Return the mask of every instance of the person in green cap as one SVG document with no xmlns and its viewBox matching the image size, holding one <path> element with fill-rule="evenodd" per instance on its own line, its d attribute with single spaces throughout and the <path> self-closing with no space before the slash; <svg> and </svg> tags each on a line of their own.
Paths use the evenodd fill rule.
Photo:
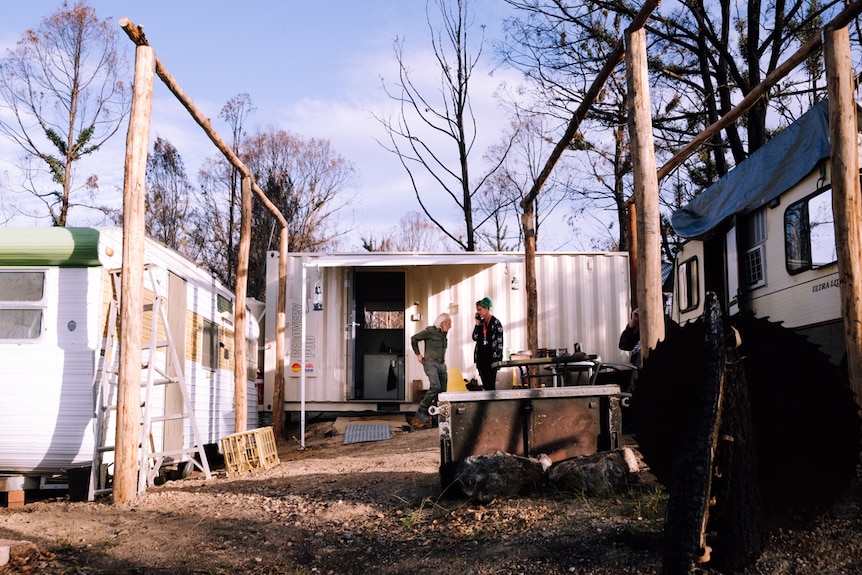
<svg viewBox="0 0 862 575">
<path fill-rule="evenodd" d="M 445 361 L 445 356 L 448 345 L 447 335 L 451 325 L 451 319 L 448 313 L 441 313 L 432 325 L 411 337 L 411 347 L 429 380 L 429 389 L 420 403 L 416 414 L 410 423 L 416 428 L 431 427 L 431 417 L 429 413 L 429 406 L 436 404 L 438 394 L 446 391 L 448 382 L 448 373 Z M 424 353 L 419 350 L 419 342 L 424 342 Z"/>
<path fill-rule="evenodd" d="M 472 338 L 476 343 L 474 354 L 474 360 L 485 390 L 496 390 L 496 376 L 498 369 L 491 367 L 493 363 L 502 361 L 504 345 L 503 340 L 503 327 L 500 321 L 491 314 L 492 300 L 487 296 L 476 302 L 476 324 L 473 330 Z"/>
</svg>

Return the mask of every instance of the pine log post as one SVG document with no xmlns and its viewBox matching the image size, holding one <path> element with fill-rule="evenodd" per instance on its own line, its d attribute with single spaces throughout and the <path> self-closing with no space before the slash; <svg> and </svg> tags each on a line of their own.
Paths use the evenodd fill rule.
<svg viewBox="0 0 862 575">
<path fill-rule="evenodd" d="M 137 46 L 136 53 L 134 87 L 126 145 L 123 202 L 123 242 L 119 342 L 120 351 L 117 399 L 117 414 L 113 495 L 113 503 L 119 505 L 133 500 L 138 494 L 138 445 L 141 440 L 140 421 L 140 387 L 142 368 L 142 328 L 145 221 L 145 180 L 153 98 L 155 57 L 153 49 L 147 46 Z"/>
<path fill-rule="evenodd" d="M 246 310 L 247 286 L 251 233 L 252 194 L 251 189 L 252 183 L 250 178 L 243 176 L 241 180 L 241 216 L 239 249 L 237 267 L 235 294 L 236 299 L 234 341 L 235 352 L 234 375 L 235 433 L 240 433 L 248 430 L 247 401 L 247 382 L 250 378 L 254 379 L 257 375 L 248 373 L 246 343 L 246 329 L 240 329 L 247 325 Z"/>
<path fill-rule="evenodd" d="M 649 352 L 664 336 L 664 314 L 661 289 L 661 238 L 657 175 L 652 128 L 649 89 L 649 78 L 646 47 L 646 34 L 643 28 L 626 31 L 626 59 L 628 90 L 628 118 L 631 148 L 635 203 L 637 207 L 637 299 L 640 309 L 640 336 L 642 361 L 648 357 Z"/>
<path fill-rule="evenodd" d="M 279 249 L 280 254 L 278 304 L 280 311 L 277 315 L 276 342 L 275 396 L 273 400 L 273 422 L 276 432 L 275 436 L 278 443 L 283 438 L 280 425 L 282 421 L 284 377 L 284 303 L 286 295 L 286 261 L 288 252 L 287 239 L 287 219 L 266 195 L 253 178 L 250 171 L 231 148 L 218 134 L 212 126 L 210 121 L 200 111 L 158 59 L 154 57 L 155 63 L 155 73 L 186 109 L 225 158 L 236 168 L 243 178 L 248 178 L 255 196 L 279 223 L 282 231 Z M 149 46 L 148 42 L 141 27 L 136 25 L 127 18 L 121 18 L 119 23 L 130 39 L 138 46 Z M 245 333 L 245 326 L 235 322 L 235 330 Z M 243 375 L 243 385 L 245 385 L 245 375 Z M 235 386 L 241 385 L 235 381 Z"/>
<path fill-rule="evenodd" d="M 637 253 L 638 255 L 637 219 L 637 215 L 638 211 L 635 202 L 630 200 L 626 203 L 627 215 L 627 226 L 626 233 L 628 240 L 629 264 L 630 290 L 630 305 L 632 310 L 638 308 L 637 280 L 638 276 Z"/>
<path fill-rule="evenodd" d="M 824 48 L 829 102 L 829 122 L 831 149 L 831 172 L 834 225 L 847 356 L 851 385 L 858 402 L 862 408 L 862 256 L 862 202 L 861 204 L 857 136 L 857 116 L 855 98 L 855 79 L 852 68 L 849 34 L 847 28 L 832 29 L 827 27 L 824 34 L 825 42 Z"/>
<path fill-rule="evenodd" d="M 276 357 L 275 376 L 273 396 L 273 425 L 277 442 L 283 438 L 284 430 L 284 391 L 285 375 L 284 364 L 286 332 L 286 303 L 287 275 L 287 249 L 288 243 L 287 226 L 282 226 L 280 233 L 280 247 L 278 291 L 279 296 L 276 308 Z"/>
</svg>

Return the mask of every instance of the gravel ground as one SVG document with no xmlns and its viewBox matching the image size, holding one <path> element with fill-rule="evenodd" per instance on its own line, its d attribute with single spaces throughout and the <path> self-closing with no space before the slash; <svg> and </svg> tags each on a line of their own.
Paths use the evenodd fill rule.
<svg viewBox="0 0 862 575">
<path fill-rule="evenodd" d="M 325 423 L 310 427 L 304 451 L 294 441 L 280 445 L 278 466 L 228 478 L 222 470 L 210 481 L 197 476 L 157 486 L 129 505 L 113 505 L 108 498 L 88 503 L 70 502 L 65 494 L 28 502 L 23 508 L 0 509 L 0 539 L 33 542 L 36 551 L 1 568 L 0 573 L 81 574 L 399 574 L 428 573 L 470 575 L 511 574 L 653 575 L 661 573 L 661 551 L 665 494 L 647 472 L 640 473 L 626 489 L 602 496 L 560 492 L 551 489 L 481 505 L 441 498 L 438 473 L 439 449 L 437 430 L 395 431 L 390 440 L 344 445 L 342 436 L 327 436 Z M 763 557 L 744 574 L 821 575 L 862 575 L 862 492 L 858 476 L 851 490 L 824 518 L 772 530 Z M 701 571 L 708 575 L 720 572 L 707 566 Z"/>
</svg>

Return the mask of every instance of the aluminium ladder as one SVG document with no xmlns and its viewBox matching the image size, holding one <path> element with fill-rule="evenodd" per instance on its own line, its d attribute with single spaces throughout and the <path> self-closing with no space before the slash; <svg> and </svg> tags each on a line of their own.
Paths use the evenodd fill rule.
<svg viewBox="0 0 862 575">
<path fill-rule="evenodd" d="M 212 477 L 194 413 L 191 408 L 190 394 L 183 373 L 184 364 L 178 353 L 169 328 L 165 298 L 159 291 L 152 264 L 146 264 L 145 269 L 153 291 L 153 304 L 144 304 L 142 312 L 152 311 L 149 339 L 144 346 L 142 389 L 138 468 L 138 494 L 144 493 L 147 487 L 153 485 L 165 460 L 188 457 L 187 465 L 193 465 L 205 474 L 206 480 Z M 109 437 L 109 430 L 116 427 L 119 356 L 117 345 L 117 319 L 119 314 L 121 275 L 120 270 L 111 270 L 113 296 L 109 308 L 107 329 L 96 374 L 96 404 L 94 453 L 87 500 L 92 500 L 96 494 L 110 493 L 112 489 L 101 473 L 106 454 L 115 451 L 114 438 Z M 153 425 L 169 421 L 189 419 L 194 442 L 191 446 L 170 450 L 156 450 L 153 441 Z M 155 387 L 177 383 L 182 396 L 181 412 L 156 414 L 153 403 Z M 174 366 L 176 375 L 168 375 L 168 365 Z M 159 333 L 164 334 L 165 340 L 159 340 Z"/>
</svg>

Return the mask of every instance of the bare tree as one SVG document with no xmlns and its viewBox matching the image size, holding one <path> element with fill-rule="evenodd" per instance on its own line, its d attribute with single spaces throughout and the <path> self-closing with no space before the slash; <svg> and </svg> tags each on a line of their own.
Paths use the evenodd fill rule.
<svg viewBox="0 0 862 575">
<path fill-rule="evenodd" d="M 395 51 L 399 69 L 399 80 L 394 90 L 382 85 L 390 98 L 398 104 L 399 110 L 394 118 L 378 118 L 388 132 L 390 144 L 383 147 L 397 155 L 411 181 L 415 195 L 423 212 L 437 227 L 463 250 L 476 251 L 476 231 L 474 198 L 499 165 L 493 167 L 473 181 L 470 175 L 470 159 L 477 136 L 478 128 L 470 97 L 470 81 L 482 54 L 483 40 L 479 40 L 473 54 L 470 33 L 472 15 L 469 10 L 469 0 L 433 0 L 441 20 L 438 28 L 432 21 L 429 1 L 426 5 L 426 15 L 434 57 L 440 75 L 437 93 L 424 92 L 411 73 L 405 57 L 403 41 L 396 40 Z M 443 193 L 456 205 L 464 220 L 463 230 L 452 229 L 430 207 L 430 199 Z M 433 184 L 427 187 L 422 184 L 424 177 L 429 177 Z"/>
<path fill-rule="evenodd" d="M 321 250 L 342 235 L 335 216 L 353 200 L 348 190 L 353 183 L 355 171 L 353 165 L 335 151 L 328 140 L 303 138 L 282 130 L 271 128 L 247 137 L 243 150 L 243 160 L 262 189 L 273 203 L 278 206 L 288 222 L 288 250 L 292 252 Z M 275 230 L 275 219 L 263 207 L 256 203 L 252 217 L 253 233 L 249 266 L 249 296 L 263 299 L 265 292 L 265 278 L 266 252 L 271 246 L 271 230 Z"/>
<path fill-rule="evenodd" d="M 372 233 L 368 236 L 361 238 L 364 250 L 372 252 L 423 252 L 450 251 L 446 237 L 421 213 L 417 211 L 410 211 L 400 219 L 397 227 L 389 232 Z"/>
<path fill-rule="evenodd" d="M 200 189 L 198 207 L 195 213 L 196 217 L 189 222 L 191 238 L 195 253 L 194 260 L 232 290 L 235 286 L 236 265 L 231 266 L 230 250 L 229 246 L 236 246 L 235 237 L 230 237 L 238 232 L 230 219 L 231 193 L 230 189 L 232 172 L 232 167 L 222 155 L 205 159 L 198 172 L 198 181 Z"/>
<path fill-rule="evenodd" d="M 187 227 L 189 221 L 194 219 L 194 190 L 188 179 L 182 159 L 175 147 L 167 140 L 157 136 L 152 151 L 147 160 L 146 181 L 146 217 L 145 226 L 147 235 L 178 251 L 190 259 L 195 261 L 197 252 L 190 243 Z"/>
<path fill-rule="evenodd" d="M 480 232 L 480 237 L 490 248 L 498 251 L 513 250 L 523 247 L 523 231 L 520 224 L 520 207 L 537 177 L 552 145 L 545 122 L 545 115 L 530 113 L 516 109 L 508 130 L 498 144 L 490 147 L 485 156 L 487 163 L 496 166 L 502 157 L 502 162 L 499 167 L 487 181 L 478 200 L 479 211 L 484 214 L 494 233 Z M 539 231 L 545 221 L 567 197 L 568 169 L 564 166 L 554 172 L 545 184 L 543 193 L 534 200 L 532 214 L 538 242 Z"/>
<path fill-rule="evenodd" d="M 221 119 L 228 124 L 231 134 L 231 147 L 235 154 L 240 155 L 240 148 L 244 135 L 244 125 L 246 118 L 256 110 L 249 95 L 245 93 L 240 93 L 229 100 L 222 109 L 220 113 Z M 234 166 L 230 166 L 230 194 L 228 206 L 227 267 L 231 274 L 236 275 L 232 270 L 236 267 L 236 241 L 239 231 L 235 216 L 240 206 L 240 200 L 238 196 L 239 176 L 238 170 Z M 235 287 L 235 282 L 230 282 L 231 288 Z"/>
<path fill-rule="evenodd" d="M 23 188 L 44 204 L 53 225 L 66 226 L 70 208 L 77 205 L 106 211 L 90 201 L 78 203 L 73 200 L 73 193 L 86 189 L 92 193 L 99 187 L 96 176 L 87 177 L 85 185 L 75 188 L 74 164 L 82 158 L 97 151 L 120 127 L 129 107 L 129 91 L 122 79 L 127 76 L 127 62 L 117 47 L 115 33 L 109 20 L 100 21 L 84 0 L 72 5 L 66 2 L 53 14 L 43 20 L 37 29 L 26 31 L 14 50 L 9 51 L 0 68 L 0 98 L 11 113 L 10 120 L 0 120 L 0 132 L 23 149 L 26 180 Z M 41 174 L 47 174 L 55 187 L 46 190 L 40 180 Z"/>
</svg>

